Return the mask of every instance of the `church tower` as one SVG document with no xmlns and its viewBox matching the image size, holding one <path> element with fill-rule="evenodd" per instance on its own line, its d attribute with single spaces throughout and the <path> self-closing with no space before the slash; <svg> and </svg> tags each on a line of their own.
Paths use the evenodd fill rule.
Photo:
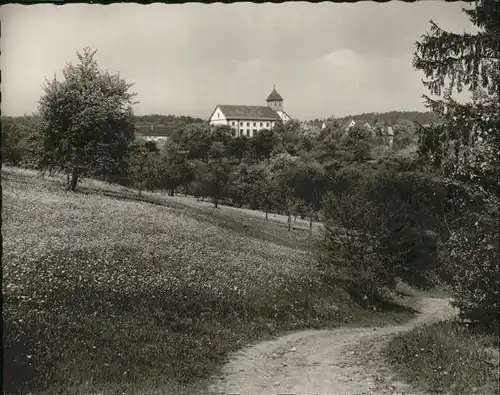
<svg viewBox="0 0 500 395">
<path fill-rule="evenodd" d="M 276 90 L 274 86 L 273 85 L 273 90 L 270 94 L 266 100 L 268 104 L 269 107 L 274 111 L 283 111 L 283 99 Z"/>
</svg>

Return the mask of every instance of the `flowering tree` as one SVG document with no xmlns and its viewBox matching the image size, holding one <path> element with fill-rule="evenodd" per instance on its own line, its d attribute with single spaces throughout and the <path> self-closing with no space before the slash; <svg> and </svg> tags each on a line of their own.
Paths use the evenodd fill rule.
<svg viewBox="0 0 500 395">
<path fill-rule="evenodd" d="M 96 52 L 86 47 L 82 53 L 77 53 L 79 61 L 77 65 L 68 64 L 63 71 L 64 81 L 53 80 L 47 81 L 44 87 L 44 93 L 39 102 L 41 121 L 40 127 L 43 144 L 41 163 L 42 170 L 59 170 L 71 177 L 68 188 L 75 191 L 79 178 L 88 175 L 109 175 L 125 167 L 127 163 L 127 155 L 135 134 L 131 106 L 134 94 L 128 92 L 132 85 L 127 83 L 117 75 L 111 75 L 106 71 L 99 70 L 98 65 L 94 58 Z"/>
<path fill-rule="evenodd" d="M 499 268 L 498 237 L 500 188 L 498 181 L 500 173 L 500 93 L 500 3 L 495 0 L 478 0 L 471 3 L 472 7 L 464 11 L 479 31 L 474 34 L 467 33 L 459 34 L 445 31 L 431 21 L 431 30 L 417 43 L 414 58 L 414 67 L 424 72 L 427 78 L 424 84 L 437 99 L 425 98 L 428 106 L 441 117 L 442 123 L 421 129 L 420 154 L 430 159 L 445 179 L 451 191 L 450 198 L 446 203 L 447 215 L 453 210 L 453 220 L 445 219 L 448 230 L 448 237 L 441 245 L 442 259 L 450 275 L 456 304 L 461 310 L 464 317 L 479 320 L 487 326 L 499 321 Z M 451 97 L 454 89 L 460 92 L 465 88 L 474 94 L 469 103 L 459 103 Z"/>
</svg>

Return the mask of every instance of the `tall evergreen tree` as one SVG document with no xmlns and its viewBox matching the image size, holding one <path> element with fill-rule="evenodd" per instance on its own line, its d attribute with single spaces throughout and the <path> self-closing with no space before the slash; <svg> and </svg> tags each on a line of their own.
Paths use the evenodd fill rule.
<svg viewBox="0 0 500 395">
<path fill-rule="evenodd" d="M 499 239 L 500 167 L 500 2 L 496 0 L 478 0 L 470 3 L 472 7 L 464 10 L 478 31 L 474 33 L 455 34 L 444 30 L 431 21 L 431 29 L 416 45 L 413 65 L 424 72 L 427 79 L 424 83 L 437 99 L 424 96 L 428 106 L 442 117 L 442 123 L 422 130 L 420 152 L 423 157 L 429 157 L 447 181 L 450 193 L 445 206 L 452 209 L 453 222 L 444 220 L 449 233 L 441 244 L 440 255 L 452 286 L 455 303 L 460 309 L 463 316 L 498 330 L 500 319 L 498 279 L 500 275 L 499 256 L 500 243 Z M 460 104 L 451 97 L 454 89 L 461 91 L 466 89 L 472 93 L 472 101 Z"/>
<path fill-rule="evenodd" d="M 470 3 L 473 7 L 463 10 L 478 29 L 477 33 L 465 33 L 459 34 L 446 31 L 432 21 L 430 32 L 422 37 L 421 41 L 417 42 L 413 62 L 415 68 L 424 72 L 427 79 L 423 83 L 437 99 L 424 95 L 427 105 L 442 118 L 442 123 L 422 130 L 420 153 L 429 156 L 450 180 L 457 182 L 467 182 L 479 191 L 488 191 L 500 196 L 497 179 L 499 167 L 498 156 L 499 141 L 500 87 L 500 2 L 496 0 L 480 0 Z M 459 103 L 451 97 L 454 89 L 460 92 L 466 89 L 473 93 L 473 100 L 468 103 Z"/>
</svg>

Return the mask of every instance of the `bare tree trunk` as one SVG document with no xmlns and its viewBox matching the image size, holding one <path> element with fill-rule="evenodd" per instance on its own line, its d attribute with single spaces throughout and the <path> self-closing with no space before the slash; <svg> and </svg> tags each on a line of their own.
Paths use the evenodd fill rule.
<svg viewBox="0 0 500 395">
<path fill-rule="evenodd" d="M 311 232 L 312 232 L 313 220 L 312 216 L 311 218 L 310 216 L 310 220 L 309 227 Z"/>
<path fill-rule="evenodd" d="M 219 204 L 218 199 L 214 199 L 214 207 L 217 208 L 218 206 L 218 202 Z"/>
<path fill-rule="evenodd" d="M 142 180 L 140 180 L 139 183 L 139 192 L 138 190 L 139 194 L 139 197 L 142 197 Z"/>
<path fill-rule="evenodd" d="M 79 175 L 77 171 L 73 171 L 71 175 L 71 180 L 68 186 L 68 188 L 69 190 L 74 192 L 76 189 L 78 181 Z M 68 177 L 69 179 L 69 176 Z"/>
<path fill-rule="evenodd" d="M 287 219 L 288 227 L 288 231 L 291 232 L 292 228 L 292 221 L 291 214 L 288 214 L 288 221 Z"/>
<path fill-rule="evenodd" d="M 267 222 L 268 218 L 268 213 L 266 210 L 265 215 L 265 219 Z"/>
</svg>

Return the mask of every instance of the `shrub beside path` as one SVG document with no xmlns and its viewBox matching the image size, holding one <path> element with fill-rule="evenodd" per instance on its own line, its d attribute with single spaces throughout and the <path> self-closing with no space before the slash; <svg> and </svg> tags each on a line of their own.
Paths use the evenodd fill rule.
<svg viewBox="0 0 500 395">
<path fill-rule="evenodd" d="M 296 332 L 270 341 L 262 342 L 238 352 L 223 368 L 220 376 L 215 378 L 210 390 L 215 393 L 234 394 L 317 394 L 340 395 L 391 395 L 395 394 L 414 395 L 426 394 L 412 389 L 407 385 L 397 381 L 389 366 L 384 362 L 380 352 L 392 335 L 426 324 L 449 318 L 455 313 L 448 300 L 423 297 L 418 302 L 419 316 L 403 325 L 366 328 L 341 328 L 330 330 L 311 330 Z"/>
</svg>

